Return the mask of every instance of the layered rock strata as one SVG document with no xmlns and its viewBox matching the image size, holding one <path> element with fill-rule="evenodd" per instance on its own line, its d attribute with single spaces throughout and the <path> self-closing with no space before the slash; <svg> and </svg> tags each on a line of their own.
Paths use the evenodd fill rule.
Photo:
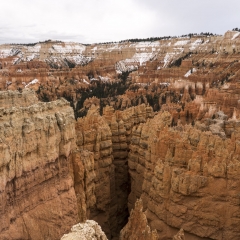
<svg viewBox="0 0 240 240">
<path fill-rule="evenodd" d="M 239 208 L 240 178 L 239 145 L 240 133 L 237 113 L 230 119 L 224 112 L 217 109 L 211 112 L 204 112 L 205 116 L 201 121 L 195 121 L 195 126 L 181 124 L 182 119 L 178 119 L 177 125 L 173 127 L 174 114 L 170 111 L 162 111 L 157 114 L 149 107 L 144 104 L 121 111 L 107 106 L 103 111 L 103 116 L 100 116 L 98 107 L 92 106 L 85 117 L 75 121 L 72 109 L 66 100 L 62 99 L 48 103 L 38 103 L 32 91 L 24 91 L 20 94 L 16 92 L 1 92 L 0 97 L 0 131 L 2 160 L 0 164 L 0 239 L 58 239 L 78 222 L 84 222 L 88 219 L 94 219 L 99 223 L 110 239 L 117 239 L 119 231 L 127 221 L 128 211 L 135 207 L 121 236 L 131 239 L 136 234 L 139 239 L 144 238 L 154 239 L 157 235 L 150 230 L 156 228 L 159 239 L 170 239 L 180 228 L 184 229 L 186 239 L 215 239 L 219 240 L 240 238 L 239 232 L 240 216 Z M 175 238 L 184 238 L 181 230 Z"/>
<path fill-rule="evenodd" d="M 143 205 L 150 227 L 157 230 L 162 239 L 171 238 L 175 233 L 176 229 L 184 228 L 186 238 L 195 239 L 237 239 L 240 237 L 238 227 L 240 223 L 239 200 L 240 185 L 239 170 L 240 163 L 239 158 L 238 141 L 236 137 L 238 130 L 231 134 L 231 138 L 225 139 L 218 135 L 214 135 L 209 131 L 203 131 L 198 127 L 193 127 L 188 125 L 171 128 L 171 115 L 167 112 L 161 112 L 153 118 L 133 129 L 132 134 L 132 139 L 128 161 L 131 180 L 131 192 L 129 196 L 129 208 L 132 209 L 137 198 L 142 197 Z"/>
<path fill-rule="evenodd" d="M 88 150 L 79 150 L 79 149 L 72 152 L 71 159 L 72 179 L 73 179 L 75 194 L 76 194 L 77 202 L 78 218 L 80 222 L 86 221 L 90 216 L 90 208 L 94 206 L 96 202 L 95 187 L 95 182 L 96 174 L 94 168 L 94 156 L 93 152 L 89 152 Z"/>
<path fill-rule="evenodd" d="M 96 175 L 94 180 L 96 199 L 96 204 L 94 204 L 88 208 L 88 219 L 94 219 L 101 225 L 104 231 L 109 238 L 113 238 L 118 236 L 118 234 L 127 221 L 128 216 L 127 201 L 130 188 L 127 159 L 133 126 L 146 122 L 147 119 L 153 117 L 152 107 L 146 107 L 144 104 L 139 106 L 128 109 L 124 111 L 116 111 L 111 107 L 106 107 L 104 110 L 103 116 L 100 116 L 98 107 L 93 105 L 89 110 L 86 117 L 78 119 L 76 125 L 77 145 L 79 149 L 84 149 L 93 152 L 94 160 L 94 168 Z"/>
<path fill-rule="evenodd" d="M 94 180 L 96 199 L 96 204 L 91 205 L 89 209 L 89 219 L 93 219 L 100 223 L 105 233 L 109 236 L 111 236 L 112 229 L 110 220 L 112 213 L 114 216 L 114 210 L 110 206 L 111 200 L 114 195 L 115 187 L 114 182 L 115 184 L 114 166 L 112 162 L 113 161 L 112 148 L 112 139 L 111 141 L 112 134 L 110 129 L 108 125 L 100 115 L 98 110 L 96 107 L 92 107 L 89 111 L 86 117 L 77 120 L 76 127 L 77 145 L 79 149 L 87 150 L 93 153 L 94 165 L 94 170 L 96 174 Z"/>
<path fill-rule="evenodd" d="M 63 99 L 48 103 L 32 103 L 34 96 L 31 92 L 27 98 L 24 93 L 21 97 L 17 92 L 15 97 L 12 97 L 12 93 L 5 93 L 1 96 L 11 96 L 11 100 L 18 98 L 18 102 L 29 106 L 23 107 L 6 107 L 2 106 L 0 110 L 0 123 L 1 147 L 2 160 L 0 166 L 0 239 L 58 239 L 72 225 L 78 221 L 78 217 L 76 205 L 77 201 L 72 180 L 70 168 L 70 161 L 71 153 L 75 147 L 75 122 L 72 109 L 67 101 Z"/>
<path fill-rule="evenodd" d="M 115 111 L 112 107 L 108 107 L 104 108 L 103 116 L 111 129 L 112 135 L 113 162 L 115 169 L 115 194 L 112 203 L 116 208 L 116 212 L 114 222 L 117 223 L 117 232 L 119 232 L 125 224 L 127 220 L 128 214 L 127 202 L 128 196 L 131 190 L 129 175 L 128 170 L 128 163 L 127 159 L 129 150 L 129 146 L 131 141 L 133 127 L 138 125 L 147 121 L 148 118 L 152 118 L 154 114 L 152 108 L 143 104 L 136 107 L 133 107 L 123 111 Z"/>
<path fill-rule="evenodd" d="M 142 202 L 141 200 L 137 200 L 135 204 L 135 208 L 132 210 L 127 224 L 121 231 L 119 240 L 131 240 L 135 239 L 142 240 L 155 240 L 159 239 L 159 237 L 156 231 L 151 231 L 150 226 L 149 228 L 146 216 L 142 210 L 143 210 Z"/>
</svg>

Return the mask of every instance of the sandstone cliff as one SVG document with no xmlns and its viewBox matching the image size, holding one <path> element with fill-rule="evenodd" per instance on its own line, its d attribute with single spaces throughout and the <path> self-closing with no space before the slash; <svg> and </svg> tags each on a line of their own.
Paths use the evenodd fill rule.
<svg viewBox="0 0 240 240">
<path fill-rule="evenodd" d="M 167 238 L 171 238 L 176 228 L 183 228 L 185 231 L 186 238 L 195 239 L 207 238 L 210 239 L 238 239 L 240 233 L 237 226 L 240 224 L 239 211 L 239 176 L 238 142 L 233 134 L 231 138 L 224 139 L 207 131 L 206 133 L 191 126 L 180 126 L 173 128 L 169 127 L 171 122 L 171 115 L 166 112 L 162 112 L 146 123 L 141 125 L 133 130 L 132 141 L 130 147 L 129 160 L 129 168 L 131 179 L 131 192 L 129 196 L 129 207 L 133 209 L 133 205 L 137 198 L 142 197 L 143 204 L 150 227 L 157 230 L 162 239 Z"/>
<path fill-rule="evenodd" d="M 113 156 L 112 155 L 112 143 L 111 138 L 112 134 L 109 127 L 102 117 L 99 114 L 97 108 L 92 107 L 89 111 L 87 116 L 77 121 L 76 126 L 77 145 L 79 149 L 82 149 L 90 151 L 93 153 L 94 164 L 94 168 L 96 175 L 94 179 L 95 190 L 96 196 L 96 202 L 90 203 L 88 219 L 93 219 L 100 223 L 105 233 L 109 236 L 111 236 L 111 229 L 110 216 L 112 212 L 110 205 L 111 200 L 112 196 L 112 191 L 114 191 L 114 166 L 112 163 Z"/>
<path fill-rule="evenodd" d="M 0 239 L 57 239 L 73 225 L 91 219 L 97 220 L 109 238 L 116 239 L 121 229 L 127 222 L 130 210 L 134 208 L 137 199 L 142 198 L 143 212 L 136 210 L 136 216 L 147 216 L 143 223 L 156 230 L 161 239 L 170 238 L 182 227 L 187 239 L 239 239 L 239 156 L 238 145 L 239 139 L 240 93 L 239 32 L 229 31 L 223 36 L 198 36 L 179 38 L 170 38 L 152 42 L 99 44 L 87 45 L 49 41 L 31 46 L 19 45 L 0 45 L 0 90 L 20 90 L 20 92 L 8 91 L 0 93 L 0 139 L 2 159 L 0 166 Z M 131 228 L 137 229 L 135 217 L 130 217 L 128 228 L 128 234 L 135 232 Z M 39 99 L 46 103 L 37 102 L 37 98 L 30 89 L 36 92 Z M 181 239 L 181 232 L 176 237 Z"/>
<path fill-rule="evenodd" d="M 128 167 L 127 163 L 128 149 L 131 139 L 132 130 L 133 126 L 146 121 L 149 117 L 153 117 L 152 108 L 142 105 L 134 108 L 130 108 L 124 111 L 116 111 L 116 113 L 112 107 L 106 107 L 102 116 L 99 115 L 99 107 L 92 105 L 86 117 L 77 119 L 76 127 L 77 145 L 79 149 L 87 150 L 92 152 L 94 157 L 94 169 L 96 176 L 93 181 L 95 186 L 96 202 L 92 201 L 85 201 L 92 206 L 87 207 L 87 218 L 96 220 L 102 227 L 104 231 L 109 238 L 113 237 L 117 237 L 121 229 L 126 223 L 128 217 L 127 200 L 130 189 L 128 174 Z"/>
<path fill-rule="evenodd" d="M 58 239 L 79 221 L 84 222 L 88 219 L 97 220 L 110 239 L 116 239 L 120 230 L 127 222 L 128 210 L 135 209 L 131 214 L 128 223 L 121 233 L 121 239 L 145 239 L 171 239 L 180 228 L 184 228 L 186 239 L 238 239 L 240 234 L 238 227 L 240 222 L 239 213 L 239 161 L 238 156 L 239 122 L 236 117 L 231 119 L 221 111 L 214 113 L 211 119 L 205 118 L 204 122 L 196 121 L 195 126 L 178 124 L 173 128 L 173 114 L 164 110 L 155 115 L 152 109 L 144 104 L 121 111 L 109 106 L 103 110 L 103 117 L 99 113 L 99 107 L 91 106 L 86 117 L 75 120 L 72 109 L 67 101 L 63 99 L 48 103 L 37 102 L 33 92 L 27 90 L 22 93 L 12 92 L 2 92 L 1 97 L 2 107 L 0 111 L 1 120 L 1 153 L 3 157 L 1 162 L 0 209 L 0 239 Z M 182 230 L 174 239 L 183 238 Z M 139 197 L 142 201 L 135 203 Z M 155 228 L 157 232 L 151 232 Z"/>
<path fill-rule="evenodd" d="M 115 224 L 115 230 L 118 234 L 122 228 L 125 224 L 127 220 L 128 216 L 127 200 L 130 192 L 130 182 L 128 170 L 128 165 L 127 158 L 129 149 L 129 145 L 131 141 L 133 127 L 138 125 L 142 122 L 146 122 L 148 118 L 153 118 L 153 113 L 152 108 L 143 104 L 136 107 L 129 108 L 124 111 L 115 111 L 112 107 L 108 107 L 104 108 L 103 112 L 103 116 L 105 120 L 108 124 L 110 128 L 112 135 L 112 144 L 113 164 L 115 168 L 115 172 L 114 194 L 112 197 L 112 201 L 111 203 L 115 210 L 115 214 L 112 220 Z"/>
<path fill-rule="evenodd" d="M 49 103 L 42 103 L 32 102 L 34 99 L 34 93 L 26 93 L 21 94 L 17 93 L 2 93 L 2 103 L 9 102 L 9 95 L 13 100 L 18 98 L 17 104 L 18 106 L 22 103 L 24 107 L 2 106 L 0 110 L 1 114 L 0 124 L 1 126 L 1 148 L 2 160 L 0 166 L 0 232 L 0 239 L 57 239 L 72 225 L 78 221 L 76 205 L 76 199 L 69 167 L 70 163 L 69 159 L 72 151 L 75 147 L 75 132 L 74 130 L 75 122 L 72 109 L 66 100 L 62 99 Z"/>
</svg>

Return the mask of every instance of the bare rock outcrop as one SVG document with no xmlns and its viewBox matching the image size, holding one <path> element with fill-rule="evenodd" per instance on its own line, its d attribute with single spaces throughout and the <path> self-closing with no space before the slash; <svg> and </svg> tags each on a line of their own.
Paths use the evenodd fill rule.
<svg viewBox="0 0 240 240">
<path fill-rule="evenodd" d="M 75 121 L 72 109 L 67 101 L 63 99 L 48 103 L 42 103 L 34 102 L 30 105 L 27 99 L 36 99 L 34 94 L 28 91 L 29 96 L 26 96 L 27 93 L 20 94 L 16 92 L 3 92 L 1 96 L 11 96 L 10 101 L 14 98 L 14 104 L 18 98 L 20 103 L 23 98 L 23 107 L 7 106 L 1 106 L 0 111 L 0 151 L 1 155 L 0 172 L 0 239 L 12 240 L 17 239 L 59 239 L 70 227 L 78 221 L 77 201 L 71 172 L 70 163 L 71 153 L 75 148 Z"/>
<path fill-rule="evenodd" d="M 80 118 L 77 120 L 76 127 L 77 145 L 79 149 L 87 150 L 93 153 L 94 165 L 94 169 L 96 176 L 94 179 L 96 202 L 96 204 L 90 204 L 89 208 L 89 212 L 88 219 L 92 219 L 97 221 L 102 227 L 105 233 L 109 236 L 111 236 L 111 215 L 114 215 L 114 210 L 110 208 L 111 199 L 113 195 L 115 188 L 114 183 L 115 181 L 114 166 L 112 162 L 113 161 L 112 148 L 112 139 L 111 141 L 112 134 L 110 129 L 108 125 L 104 119 L 100 116 L 98 107 L 92 106 L 88 112 L 87 116 L 83 118 Z"/>
<path fill-rule="evenodd" d="M 74 185 L 74 188 L 77 200 L 77 205 L 79 221 L 82 222 L 86 221 L 89 218 L 90 214 L 90 208 L 94 206 L 96 202 L 95 187 L 95 182 L 96 174 L 94 168 L 94 156 L 93 152 L 89 152 L 88 150 L 75 150 L 72 154 L 72 173 Z"/>
<path fill-rule="evenodd" d="M 180 230 L 173 238 L 173 240 L 185 240 L 184 231 L 185 230 L 181 229 Z"/>
<path fill-rule="evenodd" d="M 22 92 L 22 93 L 15 91 L 0 91 L 0 107 L 2 108 L 21 107 L 28 107 L 38 102 L 37 97 L 32 90 L 28 89 L 27 89 Z"/>
<path fill-rule="evenodd" d="M 170 238 L 176 233 L 176 229 L 184 228 L 186 238 L 195 239 L 209 238 L 210 239 L 237 239 L 240 237 L 239 226 L 240 222 L 239 207 L 240 178 L 239 177 L 240 164 L 239 159 L 239 144 L 234 135 L 230 138 L 225 139 L 217 135 L 213 135 L 211 131 L 202 131 L 191 126 L 184 126 L 170 127 L 171 115 L 167 112 L 161 112 L 153 118 L 133 129 L 133 133 L 129 156 L 129 169 L 132 183 L 131 192 L 129 196 L 129 206 L 131 210 L 137 198 L 141 197 L 143 204 L 143 208 L 146 214 L 150 227 L 157 230 L 162 239 L 166 238 Z"/>
<path fill-rule="evenodd" d="M 91 106 L 86 117 L 77 119 L 76 127 L 77 145 L 79 149 L 87 150 L 93 154 L 94 162 L 94 171 L 96 176 L 91 183 L 94 185 L 89 192 L 89 198 L 93 199 L 91 201 L 87 201 L 90 205 L 86 207 L 87 219 L 94 219 L 100 224 L 108 237 L 117 237 L 121 229 L 126 223 L 128 217 L 127 200 L 130 189 L 129 180 L 127 159 L 133 126 L 146 122 L 147 119 L 153 117 L 152 107 L 146 107 L 144 104 L 139 106 L 128 109 L 124 111 L 116 111 L 111 107 L 104 108 L 102 117 L 99 113 L 99 107 L 94 105 Z M 93 202 L 95 198 L 97 202 Z"/>
<path fill-rule="evenodd" d="M 80 223 L 73 226 L 70 233 L 64 235 L 61 239 L 62 240 L 103 240 L 107 240 L 107 238 L 105 234 L 102 230 L 100 226 L 95 221 L 91 220 L 88 220 L 84 223 Z"/>
<path fill-rule="evenodd" d="M 112 133 L 112 144 L 113 164 L 115 168 L 115 190 L 111 203 L 116 210 L 115 216 L 112 220 L 116 225 L 115 231 L 119 232 L 126 223 L 129 214 L 128 211 L 127 201 L 130 190 L 130 182 L 128 170 L 128 163 L 127 159 L 129 150 L 129 146 L 131 142 L 132 132 L 133 127 L 138 125 L 147 121 L 148 118 L 152 118 L 154 114 L 152 108 L 143 104 L 138 106 L 129 108 L 123 111 L 115 111 L 113 107 L 109 107 L 104 108 L 103 112 L 103 116 L 105 120 L 108 124 Z"/>
<path fill-rule="evenodd" d="M 121 230 L 120 236 L 119 240 L 155 240 L 159 239 L 158 235 L 156 231 L 151 231 L 150 227 L 148 225 L 147 219 L 145 213 L 141 210 L 143 210 L 142 202 L 141 199 L 136 201 L 135 206 L 135 207 L 131 212 L 127 225 Z"/>
</svg>

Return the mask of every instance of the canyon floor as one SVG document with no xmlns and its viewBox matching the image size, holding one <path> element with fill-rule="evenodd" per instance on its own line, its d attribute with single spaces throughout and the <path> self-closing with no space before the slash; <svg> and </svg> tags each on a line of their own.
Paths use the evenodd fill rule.
<svg viewBox="0 0 240 240">
<path fill-rule="evenodd" d="M 146 40 L 128 40 L 115 43 L 83 44 L 50 40 L 33 44 L 0 44 L 0 240 L 106 239 L 121 240 L 183 239 L 190 240 L 210 239 L 221 240 L 240 240 L 240 31 L 227 31 L 223 36 L 207 34 Z"/>
</svg>

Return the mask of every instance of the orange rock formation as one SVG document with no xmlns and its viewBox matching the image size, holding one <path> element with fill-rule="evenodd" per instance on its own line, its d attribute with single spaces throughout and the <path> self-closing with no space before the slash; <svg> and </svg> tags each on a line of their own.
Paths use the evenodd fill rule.
<svg viewBox="0 0 240 240">
<path fill-rule="evenodd" d="M 171 38 L 153 42 L 98 44 L 85 46 L 80 44 L 48 41 L 30 46 L 24 45 L 0 45 L 0 90 L 11 90 L 0 92 L 0 152 L 2 156 L 0 163 L 0 239 L 58 239 L 74 225 L 92 218 L 97 221 L 110 239 L 117 239 L 122 228 L 120 239 L 173 239 L 211 239 L 224 240 L 240 238 L 240 197 L 239 122 L 240 110 L 239 63 L 240 43 L 239 32 L 229 31 L 223 36 L 194 36 L 190 38 Z M 46 102 L 38 102 L 37 97 L 41 100 Z"/>
</svg>

